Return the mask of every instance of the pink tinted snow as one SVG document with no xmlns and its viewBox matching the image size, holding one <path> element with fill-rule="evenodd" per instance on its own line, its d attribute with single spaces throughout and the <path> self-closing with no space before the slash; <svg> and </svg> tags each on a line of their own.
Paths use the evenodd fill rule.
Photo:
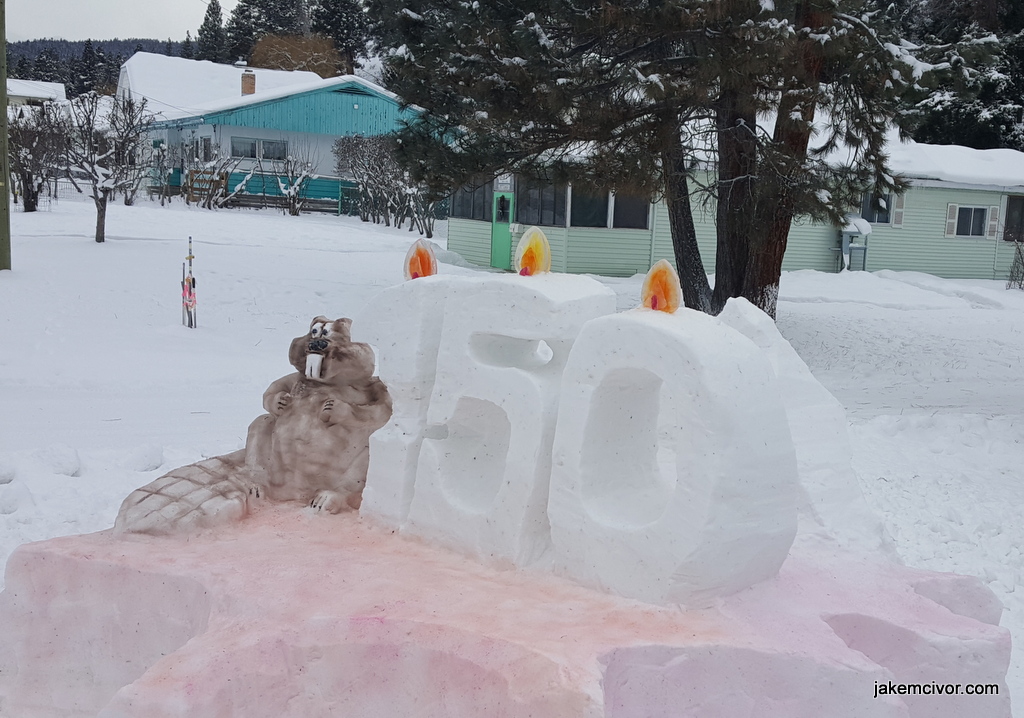
<svg viewBox="0 0 1024 718">
<path fill-rule="evenodd" d="M 558 716 L 644 718 L 655 715 L 785 718 L 1010 716 L 1004 680 L 1010 647 L 1008 631 L 953 612 L 921 594 L 928 593 L 953 609 L 977 604 L 987 589 L 971 579 L 849 559 L 790 556 L 778 577 L 729 598 L 710 611 L 656 606 L 594 592 L 554 577 L 529 571 L 499 570 L 387 530 L 352 514 L 315 516 L 292 505 L 260 504 L 247 522 L 187 537 L 115 539 L 107 532 L 24 545 L 12 556 L 0 605 L 0 623 L 10 630 L 0 646 L 0 701 L 11 715 L 142 717 L 237 715 L 260 716 Z M 996 683 L 999 696 L 875 697 L 876 685 L 889 682 Z"/>
</svg>

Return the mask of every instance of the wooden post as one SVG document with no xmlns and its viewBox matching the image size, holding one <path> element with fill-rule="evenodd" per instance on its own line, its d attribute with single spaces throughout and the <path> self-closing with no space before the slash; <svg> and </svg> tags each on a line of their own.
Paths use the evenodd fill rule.
<svg viewBox="0 0 1024 718">
<path fill-rule="evenodd" d="M 0 0 L 0 111 L 0 170 L 0 270 L 11 269 L 10 196 L 10 189 L 8 185 L 10 179 L 8 150 L 7 87 L 6 39 L 5 16 L 5 0 Z"/>
</svg>

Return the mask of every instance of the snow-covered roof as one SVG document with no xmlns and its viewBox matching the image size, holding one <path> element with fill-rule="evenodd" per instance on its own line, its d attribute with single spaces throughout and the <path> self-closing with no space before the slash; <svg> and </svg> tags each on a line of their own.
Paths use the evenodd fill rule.
<svg viewBox="0 0 1024 718">
<path fill-rule="evenodd" d="M 8 98 L 23 98 L 42 101 L 47 100 L 67 100 L 64 83 L 45 82 L 31 80 L 13 79 L 8 78 L 6 82 Z"/>
<path fill-rule="evenodd" d="M 316 73 L 304 71 L 286 71 L 257 68 L 244 68 L 201 60 L 195 60 L 150 53 L 138 52 L 122 65 L 118 86 L 118 94 L 130 91 L 133 97 L 146 98 L 148 109 L 156 114 L 159 119 L 172 119 L 202 114 L 203 107 L 212 103 L 221 103 L 241 98 L 241 75 L 244 69 L 251 69 L 256 75 L 256 92 L 244 99 L 259 101 L 267 98 L 267 93 L 321 81 Z"/>
<path fill-rule="evenodd" d="M 891 136 L 888 147 L 891 167 L 897 173 L 911 180 L 932 180 L 961 184 L 1002 187 L 1024 187 L 1024 153 L 1008 149 L 981 150 L 955 145 L 931 145 L 912 141 L 902 142 Z"/>
</svg>

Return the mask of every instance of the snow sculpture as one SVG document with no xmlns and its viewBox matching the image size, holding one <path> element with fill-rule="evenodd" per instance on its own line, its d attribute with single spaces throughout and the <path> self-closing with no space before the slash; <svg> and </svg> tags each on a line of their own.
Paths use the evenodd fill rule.
<svg viewBox="0 0 1024 718">
<path fill-rule="evenodd" d="M 362 513 L 390 525 L 481 558 L 504 560 L 521 567 L 535 563 L 552 545 L 558 570 L 588 584 L 647 601 L 697 603 L 744 588 L 777 572 L 795 536 L 797 475 L 792 442 L 772 369 L 761 351 L 748 339 L 716 319 L 690 311 L 671 314 L 682 301 L 678 279 L 670 265 L 661 261 L 650 273 L 643 290 L 645 309 L 615 316 L 613 293 L 590 278 L 546 273 L 546 242 L 540 230 L 529 230 L 516 251 L 521 276 L 427 277 L 385 290 L 355 319 L 356 336 L 378 347 L 381 375 L 396 402 L 390 423 L 371 438 L 371 461 Z"/>
<path fill-rule="evenodd" d="M 614 293 L 590 278 L 541 274 L 527 279 L 512 275 L 477 277 L 426 277 L 384 290 L 355 318 L 355 336 L 378 348 L 380 377 L 389 386 L 395 409 L 387 425 L 371 437 L 371 461 L 361 514 L 482 558 L 499 558 L 525 566 L 549 546 L 545 510 L 559 382 L 563 365 L 576 334 L 589 319 L 614 311 Z"/>
<path fill-rule="evenodd" d="M 559 385 L 564 364 L 575 337 L 588 320 L 614 311 L 614 294 L 592 278 L 541 274 L 530 277 L 503 275 L 451 283 L 438 348 L 435 380 L 426 413 L 425 431 L 416 472 L 415 488 L 405 526 L 406 531 L 464 549 L 479 557 L 505 559 L 521 566 L 531 563 L 547 548 L 549 541 L 545 512 Z"/>
<path fill-rule="evenodd" d="M 895 557 L 895 551 L 881 521 L 867 505 L 852 468 L 852 456 L 844 408 L 813 375 L 769 317 L 745 299 L 731 299 L 717 318 L 750 339 L 760 348 L 771 364 L 777 377 L 796 454 L 800 486 L 797 504 L 800 520 L 799 541 L 833 542 L 841 548 Z"/>
<path fill-rule="evenodd" d="M 755 344 L 711 316 L 690 310 L 670 311 L 678 281 L 669 265 L 653 267 L 644 288 L 645 304 L 665 311 L 634 310 L 593 320 L 583 328 L 570 353 L 562 380 L 548 510 L 558 569 L 584 583 L 648 602 L 700 605 L 774 575 L 786 557 L 796 532 L 796 494 L 798 482 L 793 446 L 771 367 Z"/>
<path fill-rule="evenodd" d="M 382 290 L 356 317 L 352 327 L 353 337 L 377 348 L 378 374 L 386 384 L 393 403 L 393 411 L 389 421 L 370 437 L 370 464 L 360 512 L 395 527 L 400 526 L 408 514 L 414 487 L 418 459 L 426 425 L 426 413 L 433 387 L 445 307 L 450 286 L 463 280 L 447 276 L 427 276 Z"/>
<path fill-rule="evenodd" d="M 247 513 L 249 495 L 264 496 L 274 500 L 307 502 L 315 509 L 335 513 L 346 507 L 358 509 L 369 457 L 368 437 L 390 417 L 391 401 L 384 383 L 373 376 L 374 358 L 370 346 L 350 341 L 350 319 L 329 320 L 321 315 L 312 321 L 308 333 L 292 341 L 288 358 L 297 371 L 272 383 L 263 395 L 263 404 L 268 413 L 251 423 L 244 450 L 176 469 L 130 494 L 120 506 L 114 532 L 171 533 L 238 520 Z"/>
</svg>

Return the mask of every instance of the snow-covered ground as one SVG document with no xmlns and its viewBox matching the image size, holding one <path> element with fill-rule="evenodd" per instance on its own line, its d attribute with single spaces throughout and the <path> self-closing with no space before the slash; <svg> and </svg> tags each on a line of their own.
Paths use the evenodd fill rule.
<svg viewBox="0 0 1024 718">
<path fill-rule="evenodd" d="M 12 215 L 14 272 L 0 272 L 0 555 L 3 561 L 19 543 L 110 527 L 124 495 L 171 468 L 243 446 L 247 424 L 261 412 L 261 394 L 269 382 L 289 371 L 287 345 L 315 315 L 350 316 L 381 287 L 402 281 L 401 263 L 413 235 L 363 224 L 354 219 L 325 216 L 286 217 L 272 212 L 208 211 L 175 206 L 110 207 L 105 245 L 92 242 L 94 211 L 90 202 L 63 201 L 45 212 Z M 856 469 L 870 504 L 883 515 L 902 557 L 909 565 L 981 576 L 1007 606 L 1002 621 L 1016 637 L 1024 635 L 1022 568 L 1024 476 L 1024 292 L 1006 291 L 999 282 L 942 280 L 923 274 L 882 272 L 835 275 L 806 271 L 783 276 L 778 325 L 816 375 L 848 408 Z M 194 236 L 199 328 L 192 332 L 180 325 L 180 269 L 189 235 Z M 603 280 L 618 293 L 620 310 L 638 304 L 640 278 Z M 1024 702 L 1024 647 L 1015 648 L 1009 681 L 1016 703 Z M 442 272 L 475 272 L 443 263 Z"/>
</svg>

